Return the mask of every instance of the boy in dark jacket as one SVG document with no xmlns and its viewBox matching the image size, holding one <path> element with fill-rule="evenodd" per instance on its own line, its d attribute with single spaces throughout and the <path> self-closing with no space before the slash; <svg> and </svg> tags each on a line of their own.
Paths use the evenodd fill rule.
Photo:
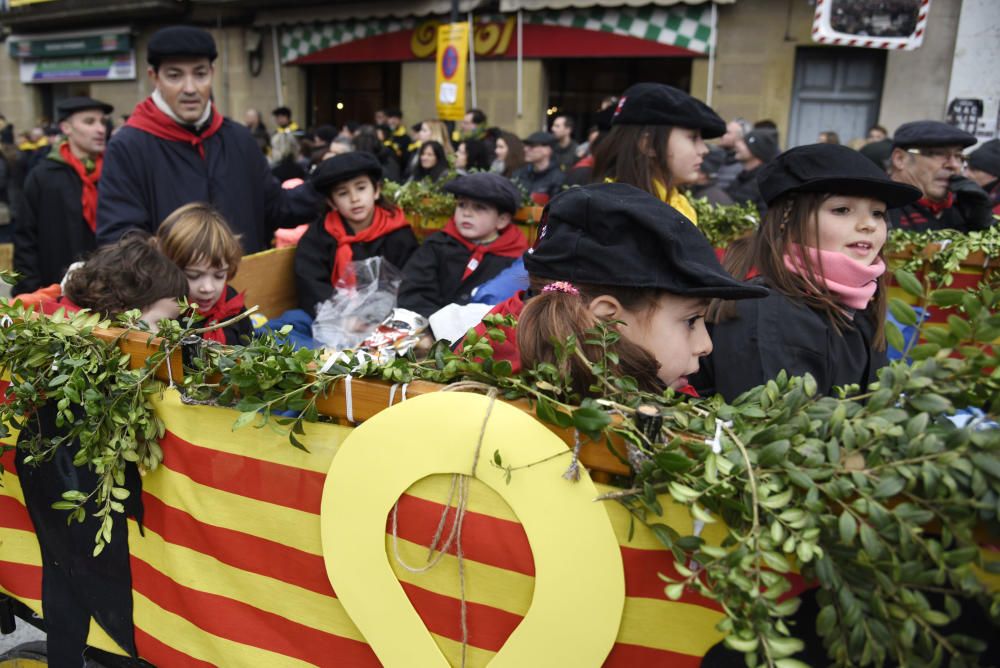
<svg viewBox="0 0 1000 668">
<path fill-rule="evenodd" d="M 455 214 L 444 229 L 428 238 L 406 265 L 398 299 L 398 306 L 429 316 L 450 303 L 467 304 L 471 300 L 473 289 L 500 273 L 525 252 L 528 246 L 526 239 L 517 227 L 511 224 L 521 198 L 519 191 L 511 182 L 498 174 L 488 173 L 473 173 L 448 182 L 443 188 L 457 197 Z"/>
<path fill-rule="evenodd" d="M 313 317 L 318 304 L 331 298 L 336 284 L 350 269 L 351 262 L 380 256 L 397 268 L 402 268 L 419 246 L 410 225 L 401 211 L 381 196 L 382 168 L 375 155 L 364 152 L 351 152 L 327 159 L 318 166 L 311 178 L 313 187 L 327 198 L 329 209 L 326 214 L 313 221 L 298 243 L 294 261 L 296 284 L 300 307 Z"/>
</svg>

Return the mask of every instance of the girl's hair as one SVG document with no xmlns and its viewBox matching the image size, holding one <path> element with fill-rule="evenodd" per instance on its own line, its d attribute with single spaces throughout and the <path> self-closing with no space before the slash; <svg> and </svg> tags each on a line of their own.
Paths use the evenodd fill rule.
<svg viewBox="0 0 1000 668">
<path fill-rule="evenodd" d="M 157 248 L 157 240 L 146 232 L 132 231 L 115 243 L 98 249 L 86 261 L 83 266 L 71 272 L 67 278 L 64 292 L 69 299 L 78 306 L 113 317 L 135 308 L 143 309 L 164 298 L 181 299 L 188 295 L 188 283 L 183 271 Z"/>
<path fill-rule="evenodd" d="M 595 378 L 588 364 L 575 354 L 562 361 L 557 359 L 554 342 L 563 343 L 570 336 L 575 336 L 577 347 L 590 362 L 599 362 L 603 353 L 600 346 L 586 344 L 586 331 L 598 324 L 598 319 L 588 311 L 588 303 L 602 295 L 609 295 L 615 298 L 630 312 L 649 313 L 655 308 L 664 292 L 649 288 L 635 288 L 574 283 L 580 295 L 556 291 L 545 292 L 541 289 L 555 279 L 530 276 L 531 290 L 534 295 L 524 306 L 517 325 L 517 338 L 522 368 L 529 369 L 543 362 L 557 365 L 563 373 L 572 380 L 572 390 L 581 396 L 593 395 L 590 388 Z M 666 389 L 657 375 L 660 365 L 653 354 L 623 335 L 614 348 L 619 357 L 619 363 L 611 366 L 609 370 L 615 376 L 632 376 L 641 390 L 659 393 Z"/>
<path fill-rule="evenodd" d="M 470 171 L 473 170 L 488 171 L 493 161 L 486 143 L 480 140 L 472 139 L 466 139 L 459 143 L 465 145 L 466 155 L 466 170 Z"/>
<path fill-rule="evenodd" d="M 449 138 L 447 127 L 443 121 L 436 119 L 427 119 L 421 123 L 427 125 L 431 133 L 432 140 L 438 143 L 442 146 L 445 155 L 451 155 L 453 152 L 453 148 Z"/>
<path fill-rule="evenodd" d="M 157 230 L 157 236 L 162 252 L 182 269 L 206 259 L 213 267 L 228 267 L 228 280 L 236 274 L 243 252 L 238 236 L 234 235 L 224 217 L 211 205 L 204 203 L 191 203 L 177 209 L 168 215 Z"/>
<path fill-rule="evenodd" d="M 503 140 L 508 147 L 507 156 L 504 162 L 504 166 L 503 177 L 511 178 L 514 171 L 518 170 L 525 164 L 524 149 L 523 142 L 516 136 L 510 132 L 502 131 L 498 138 Z"/>
<path fill-rule="evenodd" d="M 439 179 L 448 169 L 449 165 L 444 150 L 439 142 L 435 141 L 430 141 L 421 145 L 418 154 L 417 162 L 412 175 L 413 181 L 418 181 L 426 177 L 431 177 L 433 181 Z M 419 156 L 428 148 L 433 151 L 437 161 L 435 165 L 429 169 L 424 169 L 420 162 Z"/>
<path fill-rule="evenodd" d="M 753 270 L 765 278 L 769 286 L 790 297 L 801 301 L 811 308 L 825 314 L 834 328 L 839 332 L 852 325 L 852 318 L 840 304 L 836 296 L 825 287 L 822 266 L 814 266 L 809 254 L 803 254 L 801 261 L 803 266 L 802 275 L 790 271 L 785 265 L 784 256 L 789 253 L 789 244 L 809 245 L 808 241 L 818 239 L 819 233 L 818 213 L 821 206 L 833 193 L 793 193 L 777 198 L 770 206 L 753 236 L 739 241 L 731 251 L 727 249 L 724 266 L 735 277 L 742 280 Z M 872 344 L 876 350 L 884 350 L 886 344 L 884 332 L 887 298 L 886 273 L 878 279 L 877 289 L 865 312 L 873 319 L 876 328 Z M 711 323 L 736 317 L 735 303 L 716 299 L 710 305 L 706 319 Z"/>
<path fill-rule="evenodd" d="M 672 127 L 663 125 L 615 125 L 592 149 L 594 160 L 592 182 L 600 183 L 608 179 L 634 186 L 656 196 L 654 181 L 660 181 L 668 191 L 673 185 L 667 162 L 667 146 Z"/>
</svg>

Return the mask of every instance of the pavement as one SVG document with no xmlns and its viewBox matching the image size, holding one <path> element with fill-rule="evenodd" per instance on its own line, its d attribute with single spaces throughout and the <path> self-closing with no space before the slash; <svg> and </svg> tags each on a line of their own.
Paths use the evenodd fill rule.
<svg viewBox="0 0 1000 668">
<path fill-rule="evenodd" d="M 4 635 L 0 634 L 0 655 L 9 650 L 23 643 L 34 641 L 44 640 L 46 636 L 43 632 L 17 618 L 17 627 L 13 633 L 9 635 Z"/>
</svg>

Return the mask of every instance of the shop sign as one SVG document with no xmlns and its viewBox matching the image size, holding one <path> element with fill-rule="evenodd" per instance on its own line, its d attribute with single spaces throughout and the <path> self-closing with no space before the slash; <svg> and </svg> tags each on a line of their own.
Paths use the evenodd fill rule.
<svg viewBox="0 0 1000 668">
<path fill-rule="evenodd" d="M 878 0 L 817 0 L 812 31 L 813 42 L 830 45 L 897 50 L 912 50 L 921 46 L 926 29 L 931 0 L 899 0 L 889 3 Z"/>
<path fill-rule="evenodd" d="M 131 49 L 131 35 L 127 33 L 109 33 L 81 36 L 30 39 L 15 37 L 9 40 L 9 51 L 11 56 L 17 58 L 45 58 L 89 55 L 126 52 Z"/>
<path fill-rule="evenodd" d="M 476 23 L 474 27 L 473 48 L 477 57 L 496 57 L 505 55 L 510 45 L 515 28 L 515 18 L 511 16 L 499 22 Z M 443 23 L 434 18 L 421 23 L 413 30 L 410 41 L 410 45 L 413 56 L 418 59 L 430 58 L 437 50 L 439 30 Z"/>
<path fill-rule="evenodd" d="M 66 58 L 39 59 L 23 60 L 20 64 L 20 80 L 24 83 L 51 83 L 84 81 L 127 80 L 136 79 L 136 68 L 134 51 L 124 54 L 115 54 Z"/>
<path fill-rule="evenodd" d="M 461 120 L 465 112 L 465 96 L 469 38 L 468 22 L 438 25 L 437 36 L 436 78 L 435 86 L 437 115 L 444 120 Z"/>
</svg>

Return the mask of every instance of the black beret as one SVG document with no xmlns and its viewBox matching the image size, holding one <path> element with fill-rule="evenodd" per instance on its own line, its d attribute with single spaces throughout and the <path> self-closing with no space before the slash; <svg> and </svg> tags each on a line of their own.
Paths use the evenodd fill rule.
<svg viewBox="0 0 1000 668">
<path fill-rule="evenodd" d="M 891 138 L 868 143 L 860 148 L 859 152 L 883 170 L 887 169 L 891 156 L 893 147 Z"/>
<path fill-rule="evenodd" d="M 291 109 L 286 106 L 280 106 L 272 110 L 272 116 L 279 115 L 284 115 L 290 118 L 292 115 Z"/>
<path fill-rule="evenodd" d="M 891 208 L 899 207 L 921 198 L 921 191 L 911 186 L 891 180 L 884 171 L 860 153 L 844 145 L 822 144 L 818 143 L 790 149 L 759 169 L 757 178 L 761 194 L 769 205 L 781 195 L 791 192 L 808 192 L 869 197 L 883 201 Z"/>
<path fill-rule="evenodd" d="M 174 57 L 206 57 L 213 62 L 217 56 L 216 44 L 211 34 L 204 30 L 188 26 L 170 26 L 159 30 L 153 34 L 149 41 L 147 49 L 147 61 L 154 67 L 158 67 L 165 58 Z"/>
<path fill-rule="evenodd" d="M 903 124 L 897 129 L 893 138 L 893 145 L 898 148 L 956 146 L 967 147 L 976 144 L 977 140 L 973 135 L 951 125 L 937 121 L 914 121 Z"/>
<path fill-rule="evenodd" d="M 1000 139 L 993 139 L 984 143 L 980 146 L 968 156 L 968 166 L 995 176 L 1000 177 Z"/>
<path fill-rule="evenodd" d="M 612 125 L 612 121 L 616 108 L 613 104 L 595 113 L 595 124 L 600 132 L 605 132 L 609 131 Z"/>
<path fill-rule="evenodd" d="M 534 145 L 549 146 L 553 146 L 557 141 L 554 135 L 546 131 L 538 131 L 531 134 L 523 140 L 523 143 L 528 146 Z"/>
<path fill-rule="evenodd" d="M 500 212 L 515 213 L 519 207 L 522 197 L 521 192 L 507 178 L 495 173 L 475 172 L 455 179 L 446 183 L 443 187 L 445 191 L 457 196 L 488 203 L 496 207 Z"/>
<path fill-rule="evenodd" d="M 57 104 L 57 122 L 61 122 L 73 114 L 81 111 L 92 110 L 98 110 L 105 114 L 110 114 L 113 110 L 113 106 L 107 103 L 85 96 L 78 96 L 64 99 Z"/>
<path fill-rule="evenodd" d="M 721 266 L 711 245 L 695 225 L 676 210 L 646 192 L 626 184 L 612 183 L 574 187 L 555 196 L 544 211 L 538 242 L 525 256 L 525 266 L 529 274 L 550 279 L 601 285 L 659 289 L 673 294 L 695 297 L 735 299 L 767 296 L 767 289 L 737 281 Z"/>
<path fill-rule="evenodd" d="M 628 88 L 620 98 L 612 120 L 612 125 L 664 125 L 701 130 L 703 138 L 713 138 L 723 136 L 726 131 L 726 122 L 707 105 L 681 90 L 665 84 L 655 83 L 639 83 Z"/>
<path fill-rule="evenodd" d="M 773 160 L 779 155 L 780 151 L 777 139 L 777 134 L 773 131 L 766 129 L 755 129 L 745 135 L 743 140 L 752 154 L 763 162 L 767 163 Z"/>
<path fill-rule="evenodd" d="M 376 184 L 382 179 L 383 169 L 376 157 L 369 152 L 353 151 L 335 156 L 322 161 L 311 175 L 310 179 L 315 189 L 321 193 L 327 193 L 337 184 L 361 175 L 368 174 Z"/>
</svg>

